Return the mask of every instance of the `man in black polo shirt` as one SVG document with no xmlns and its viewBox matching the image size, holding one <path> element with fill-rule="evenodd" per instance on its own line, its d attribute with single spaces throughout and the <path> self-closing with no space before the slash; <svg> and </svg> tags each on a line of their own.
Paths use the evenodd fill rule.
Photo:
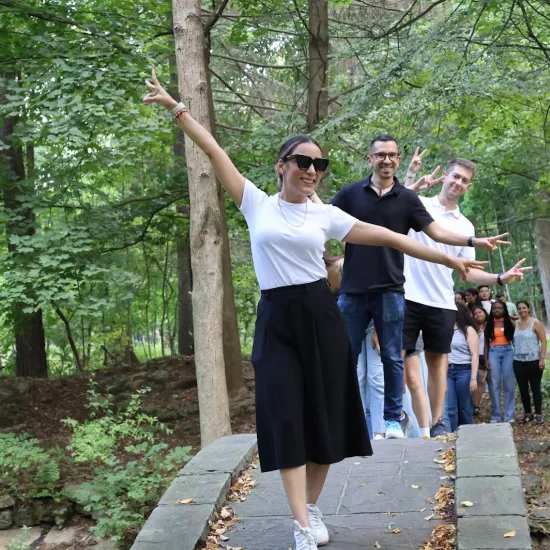
<svg viewBox="0 0 550 550">
<path fill-rule="evenodd" d="M 402 337 L 405 301 L 404 296 L 404 257 L 402 253 L 389 247 L 382 247 L 347 244 L 345 248 L 344 270 L 338 303 L 345 321 L 354 354 L 358 357 L 369 321 L 373 318 L 379 340 L 384 371 L 384 418 L 386 426 L 386 438 L 403 438 L 404 434 L 399 422 L 402 410 L 403 376 Z M 370 151 L 366 159 L 373 172 L 364 180 L 352 183 L 343 188 L 333 199 L 332 204 L 360 220 L 381 226 L 405 235 L 412 229 L 424 232 L 434 240 L 442 243 L 461 246 L 475 246 L 489 250 L 495 250 L 497 238 L 483 239 L 456 234 L 438 225 L 426 210 L 416 193 L 402 186 L 395 176 L 400 160 L 396 138 L 382 133 L 371 142 Z"/>
</svg>

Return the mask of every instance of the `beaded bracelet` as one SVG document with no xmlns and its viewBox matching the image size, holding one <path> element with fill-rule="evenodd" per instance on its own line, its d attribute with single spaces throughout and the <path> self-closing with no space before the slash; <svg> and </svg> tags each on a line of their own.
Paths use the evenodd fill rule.
<svg viewBox="0 0 550 550">
<path fill-rule="evenodd" d="M 170 116 L 174 118 L 178 112 L 182 111 L 181 110 L 186 108 L 184 104 L 181 102 L 179 102 L 170 112 Z"/>
<path fill-rule="evenodd" d="M 173 118 L 175 123 L 176 121 L 177 123 L 178 118 L 183 115 L 183 114 L 188 112 L 188 109 L 184 107 L 185 108 L 183 108 L 177 112 L 175 116 Z"/>
</svg>

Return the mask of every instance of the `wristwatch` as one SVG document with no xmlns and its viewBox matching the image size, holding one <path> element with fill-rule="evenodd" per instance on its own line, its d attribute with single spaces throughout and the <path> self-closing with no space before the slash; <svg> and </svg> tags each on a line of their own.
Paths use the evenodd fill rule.
<svg viewBox="0 0 550 550">
<path fill-rule="evenodd" d="M 497 284 L 501 286 L 505 285 L 504 284 L 502 281 L 501 277 L 503 274 L 504 273 L 501 273 L 497 274 Z"/>
<path fill-rule="evenodd" d="M 473 240 L 476 237 L 474 236 L 470 236 L 469 238 L 468 236 L 468 240 L 467 242 L 469 247 L 474 247 Z"/>
</svg>

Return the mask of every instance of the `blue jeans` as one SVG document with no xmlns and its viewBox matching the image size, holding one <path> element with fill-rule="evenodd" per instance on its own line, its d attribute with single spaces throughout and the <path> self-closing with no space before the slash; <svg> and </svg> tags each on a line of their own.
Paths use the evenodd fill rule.
<svg viewBox="0 0 550 550">
<path fill-rule="evenodd" d="M 384 401 L 384 382 L 383 365 L 379 354 L 372 346 L 372 335 L 374 331 L 374 323 L 371 321 L 368 326 L 365 338 L 362 343 L 361 350 L 357 365 L 357 373 L 361 397 L 365 413 L 369 434 L 372 439 L 377 432 L 383 434 L 386 430 L 383 417 Z"/>
<path fill-rule="evenodd" d="M 384 420 L 399 422 L 402 408 L 402 397 L 404 382 L 404 371 L 402 355 L 402 335 L 405 303 L 404 294 L 393 291 L 358 294 L 340 293 L 338 304 L 345 322 L 353 353 L 358 359 L 368 325 L 373 319 L 379 339 L 384 376 Z"/>
<path fill-rule="evenodd" d="M 491 346 L 489 350 L 489 362 L 491 375 L 492 393 L 493 398 L 492 402 L 491 421 L 499 422 L 502 420 L 501 401 L 501 387 L 504 386 L 504 421 L 506 422 L 514 419 L 515 405 L 515 376 L 513 368 L 513 346 L 509 344 L 505 345 Z"/>
<path fill-rule="evenodd" d="M 447 375 L 447 387 L 446 406 L 449 423 L 450 431 L 455 432 L 460 425 L 467 424 L 473 424 L 473 403 L 469 388 L 471 376 L 471 364 L 465 365 L 449 364 Z"/>
</svg>

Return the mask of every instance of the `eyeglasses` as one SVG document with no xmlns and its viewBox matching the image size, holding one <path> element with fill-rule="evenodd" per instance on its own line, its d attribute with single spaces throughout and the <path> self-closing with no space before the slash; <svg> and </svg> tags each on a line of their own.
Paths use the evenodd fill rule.
<svg viewBox="0 0 550 550">
<path fill-rule="evenodd" d="M 370 155 L 380 161 L 384 161 L 387 156 L 389 160 L 394 161 L 399 159 L 400 155 L 399 153 L 391 152 L 391 153 L 378 152 Z"/>
<path fill-rule="evenodd" d="M 282 160 L 285 162 L 292 160 L 296 160 L 297 166 L 302 170 L 308 170 L 312 163 L 316 172 L 321 173 L 325 171 L 328 167 L 329 163 L 329 159 L 323 158 L 319 158 L 313 159 L 309 156 L 298 154 L 295 154 L 286 156 Z"/>
</svg>

